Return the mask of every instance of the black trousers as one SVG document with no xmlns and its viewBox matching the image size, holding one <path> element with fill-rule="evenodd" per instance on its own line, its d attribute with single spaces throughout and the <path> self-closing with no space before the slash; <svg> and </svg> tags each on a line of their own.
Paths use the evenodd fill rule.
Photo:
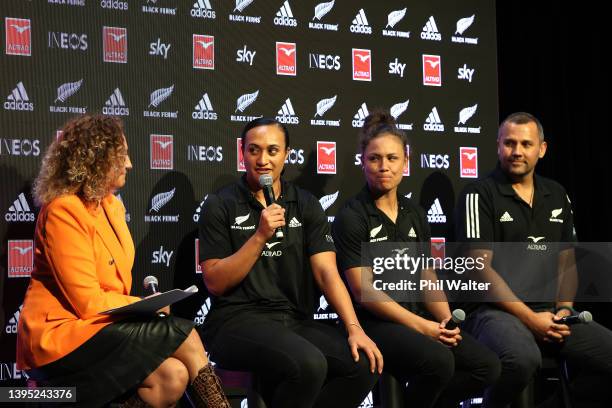
<svg viewBox="0 0 612 408">
<path fill-rule="evenodd" d="M 385 369 L 402 383 L 408 383 L 406 391 L 407 406 L 424 408 L 431 407 L 457 407 L 460 401 L 473 396 L 496 381 L 500 372 L 500 361 L 494 353 L 474 340 L 469 334 L 462 332 L 463 340 L 455 347 L 448 347 L 430 338 L 402 325 L 370 318 L 362 318 L 361 321 L 367 333 L 377 344 L 384 356 Z"/>
<path fill-rule="evenodd" d="M 311 320 L 302 320 L 283 313 L 253 313 L 244 314 L 225 323 L 207 343 L 207 347 L 211 354 L 211 360 L 224 369 L 252 371 L 264 381 L 264 398 L 268 407 L 306 408 L 311 407 L 354 408 L 362 402 L 378 379 L 378 375 L 369 372 L 369 361 L 364 353 L 360 352 L 359 362 L 355 362 L 351 355 L 346 335 L 341 329 Z"/>
<path fill-rule="evenodd" d="M 569 366 L 571 381 L 570 386 L 574 407 L 609 407 L 609 387 L 612 382 L 612 331 L 594 322 L 587 324 L 579 324 L 571 326 L 571 335 L 567 337 L 563 343 L 542 345 L 538 344 L 529 329 L 515 316 L 499 309 L 483 304 L 478 310 L 470 314 L 464 325 L 464 329 L 472 334 L 475 338 L 498 354 L 502 364 L 502 373 L 498 382 L 485 393 L 484 403 L 486 407 L 507 407 L 533 378 L 541 364 L 542 352 L 548 355 L 557 355 L 565 358 Z"/>
</svg>

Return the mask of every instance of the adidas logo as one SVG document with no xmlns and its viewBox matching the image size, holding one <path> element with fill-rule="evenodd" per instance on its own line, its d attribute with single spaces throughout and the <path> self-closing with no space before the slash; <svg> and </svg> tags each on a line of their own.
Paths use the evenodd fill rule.
<svg viewBox="0 0 612 408">
<path fill-rule="evenodd" d="M 500 218 L 499 221 L 502 222 L 512 222 L 514 221 L 510 214 L 506 211 Z"/>
<path fill-rule="evenodd" d="M 278 112 L 276 118 L 280 123 L 287 124 L 299 124 L 299 118 L 296 114 L 289 98 L 287 98 L 281 108 Z"/>
<path fill-rule="evenodd" d="M 5 328 L 5 332 L 8 334 L 17 334 L 18 323 L 21 310 L 22 310 L 23 305 L 20 305 L 18 309 L 14 314 L 9 320 L 8 324 Z"/>
<path fill-rule="evenodd" d="M 297 21 L 294 17 L 288 0 L 286 0 L 281 7 L 277 13 L 273 21 L 275 25 L 280 26 L 284 26 L 297 27 Z"/>
<path fill-rule="evenodd" d="M 8 222 L 35 222 L 35 215 L 31 210 L 24 193 L 20 193 L 17 198 L 9 208 L 8 211 L 5 215 L 5 220 Z"/>
<path fill-rule="evenodd" d="M 440 203 L 437 197 L 434 202 L 428 211 L 427 218 L 429 223 L 446 223 L 446 217 L 443 211 Z"/>
<path fill-rule="evenodd" d="M 425 122 L 423 127 L 425 131 L 435 131 L 440 132 L 444 131 L 444 126 L 442 123 L 436 107 L 434 106 L 432 110 L 428 116 Z"/>
<path fill-rule="evenodd" d="M 30 102 L 27 92 L 21 80 L 16 87 L 6 99 L 7 99 L 4 103 L 4 110 L 27 111 L 34 111 L 34 106 L 32 102 Z"/>
<path fill-rule="evenodd" d="M 365 118 L 369 115 L 369 112 L 365 102 L 361 104 L 361 105 L 354 117 L 352 121 L 352 126 L 356 128 L 362 127 L 364 123 Z"/>
<path fill-rule="evenodd" d="M 216 12 L 212 9 L 211 5 L 210 0 L 198 0 L 194 3 L 190 12 L 191 16 L 200 18 L 215 19 L 216 17 Z"/>
<path fill-rule="evenodd" d="M 372 34 L 372 29 L 369 25 L 367 18 L 365 14 L 364 9 L 360 9 L 355 18 L 354 18 L 350 27 L 350 31 L 354 33 L 368 34 Z"/>
<path fill-rule="evenodd" d="M 119 88 L 116 88 L 113 93 L 105 103 L 105 105 L 102 110 L 104 114 L 108 115 L 121 116 L 129 116 L 129 110 L 126 106 L 125 102 Z"/>
<path fill-rule="evenodd" d="M 198 103 L 194 108 L 194 112 L 192 114 L 192 119 L 203 120 L 217 120 L 217 114 L 214 110 L 212 106 L 211 102 L 207 93 L 204 93 L 202 97 Z"/>
<path fill-rule="evenodd" d="M 417 236 L 415 231 L 413 227 L 412 226 L 408 234 L 408 237 L 413 238 L 417 238 Z"/>
<path fill-rule="evenodd" d="M 289 225 L 289 227 L 294 228 L 300 227 L 303 225 L 296 219 L 298 218 L 294 217 L 290 220 Z"/>
<path fill-rule="evenodd" d="M 205 300 L 205 301 L 197 312 L 194 320 L 195 324 L 199 325 L 203 324 L 210 310 L 211 306 L 211 301 L 210 297 Z"/>
<path fill-rule="evenodd" d="M 427 22 L 423 28 L 421 34 L 421 39 L 428 40 L 441 41 L 441 35 L 438 30 L 434 17 L 430 16 Z"/>
</svg>

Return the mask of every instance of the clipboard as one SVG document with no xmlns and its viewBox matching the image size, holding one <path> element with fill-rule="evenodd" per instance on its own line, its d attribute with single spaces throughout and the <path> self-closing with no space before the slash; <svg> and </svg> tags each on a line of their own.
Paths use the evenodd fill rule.
<svg viewBox="0 0 612 408">
<path fill-rule="evenodd" d="M 173 289 L 155 296 L 150 296 L 131 304 L 124 306 L 110 309 L 97 313 L 101 315 L 111 315 L 132 314 L 149 315 L 166 306 L 170 305 L 188 297 L 198 292 L 197 286 L 193 285 L 184 290 L 178 289 Z"/>
</svg>

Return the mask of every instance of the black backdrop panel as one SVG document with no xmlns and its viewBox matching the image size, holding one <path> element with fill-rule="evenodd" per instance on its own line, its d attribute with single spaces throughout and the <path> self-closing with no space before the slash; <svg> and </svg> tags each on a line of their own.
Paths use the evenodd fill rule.
<svg viewBox="0 0 612 408">
<path fill-rule="evenodd" d="M 351 2 L 215 0 L 58 0 L 38 1 L 4 0 L 1 5 L 3 50 L 0 56 L 0 165 L 2 222 L 0 226 L 3 336 L 0 348 L 0 381 L 18 380 L 21 374 L 14 369 L 16 323 L 31 268 L 28 250 L 33 236 L 35 209 L 30 190 L 45 151 L 66 119 L 83 112 L 105 112 L 123 117 L 134 169 L 129 173 L 126 187 L 119 193 L 127 209 L 129 225 L 137 248 L 133 292 L 142 293 L 140 281 L 149 273 L 158 276 L 162 289 L 198 284 L 202 293 L 178 306 L 175 311 L 202 323 L 209 304 L 195 261 L 196 220 L 205 195 L 238 177 L 237 138 L 246 120 L 262 115 L 277 117 L 289 126 L 292 152 L 284 175 L 323 199 L 330 220 L 340 206 L 363 186 L 356 145 L 357 128 L 370 110 L 376 107 L 390 108 L 411 139 L 409 173 L 400 187 L 427 210 L 434 236 L 451 238 L 452 212 L 458 192 L 474 175 L 483 175 L 493 167 L 497 118 L 497 87 L 495 9 L 493 0 Z M 325 301 L 316 295 L 315 317 L 329 317 Z M 162 196 L 169 201 L 162 206 L 153 204 Z M 318 174 L 323 167 L 333 174 Z"/>
</svg>

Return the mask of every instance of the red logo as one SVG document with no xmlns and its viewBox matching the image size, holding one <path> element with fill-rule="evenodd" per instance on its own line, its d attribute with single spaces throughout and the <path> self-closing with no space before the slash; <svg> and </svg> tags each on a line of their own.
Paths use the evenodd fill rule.
<svg viewBox="0 0 612 408">
<path fill-rule="evenodd" d="M 336 174 L 336 142 L 317 141 L 317 174 Z"/>
<path fill-rule="evenodd" d="M 437 259 L 441 259 L 442 263 L 445 256 L 445 238 L 443 237 L 431 237 L 431 257 Z"/>
<path fill-rule="evenodd" d="M 460 147 L 460 178 L 478 178 L 477 151 L 477 147 Z"/>
<path fill-rule="evenodd" d="M 242 172 L 246 171 L 246 169 L 244 163 L 244 159 L 242 145 L 242 141 L 241 137 L 236 139 L 237 159 L 237 171 Z"/>
<path fill-rule="evenodd" d="M 276 42 L 276 75 L 285 75 L 296 76 L 297 72 L 296 54 L 297 54 L 296 48 L 296 44 L 294 43 Z"/>
<path fill-rule="evenodd" d="M 353 47 L 352 52 L 353 80 L 364 81 L 372 81 L 371 68 L 371 51 L 367 49 L 354 49 Z"/>
<path fill-rule="evenodd" d="M 198 69 L 207 69 L 214 70 L 214 36 L 208 35 L 193 34 L 193 68 Z"/>
<path fill-rule="evenodd" d="M 173 169 L 173 135 L 160 135 L 152 134 L 150 137 L 150 169 Z"/>
<path fill-rule="evenodd" d="M 201 274 L 202 272 L 202 268 L 199 262 L 199 238 L 196 238 L 195 241 L 195 273 L 197 274 Z"/>
<path fill-rule="evenodd" d="M 441 67 L 441 57 L 437 55 L 424 55 L 422 56 L 423 60 L 423 85 L 432 86 L 442 86 Z"/>
<path fill-rule="evenodd" d="M 33 263 L 34 253 L 33 240 L 8 240 L 8 278 L 30 277 L 33 269 Z"/>
<path fill-rule="evenodd" d="M 29 19 L 25 19 L 6 17 L 5 20 L 5 51 L 7 55 L 12 55 L 31 56 L 31 24 Z"/>
<path fill-rule="evenodd" d="M 408 145 L 406 145 L 406 153 L 407 161 L 405 166 L 403 170 L 403 176 L 410 176 L 410 146 Z"/>
<path fill-rule="evenodd" d="M 103 26 L 103 50 L 104 62 L 123 63 L 127 63 L 127 29 L 119 27 L 109 27 Z"/>
</svg>

